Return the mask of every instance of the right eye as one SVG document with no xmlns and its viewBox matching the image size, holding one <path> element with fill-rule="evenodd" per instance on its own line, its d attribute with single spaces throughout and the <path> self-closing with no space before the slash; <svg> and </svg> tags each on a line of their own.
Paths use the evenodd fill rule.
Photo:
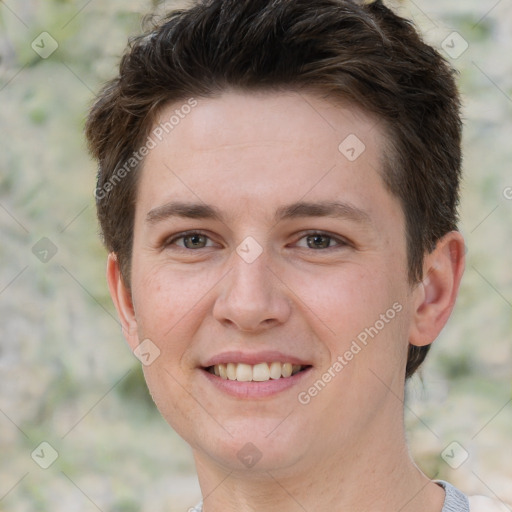
<svg viewBox="0 0 512 512">
<path fill-rule="evenodd" d="M 164 244 L 165 248 L 168 248 L 173 245 L 183 249 L 200 249 L 213 246 L 214 245 L 208 236 L 200 232 L 191 231 L 189 232 L 180 233 L 167 239 Z"/>
</svg>

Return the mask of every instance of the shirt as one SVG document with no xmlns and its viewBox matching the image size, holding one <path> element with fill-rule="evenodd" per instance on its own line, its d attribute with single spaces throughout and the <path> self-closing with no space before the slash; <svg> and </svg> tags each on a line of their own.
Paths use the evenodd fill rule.
<svg viewBox="0 0 512 512">
<path fill-rule="evenodd" d="M 492 499 L 482 496 L 467 496 L 450 484 L 443 481 L 436 481 L 437 484 L 442 486 L 445 490 L 446 495 L 443 507 L 442 512 L 508 512 L 510 509 L 502 502 L 498 500 Z"/>
<path fill-rule="evenodd" d="M 441 512 L 497 512 L 506 511 L 507 509 L 503 507 L 497 502 L 484 497 L 476 496 L 472 498 L 469 498 L 459 490 L 449 483 L 444 481 L 437 481 L 435 482 L 445 490 L 445 498 L 442 510 Z M 189 512 L 202 512 L 202 500 L 197 506 L 189 510 Z M 470 500 L 471 502 L 471 510 L 470 507 Z"/>
<path fill-rule="evenodd" d="M 447 482 L 443 481 L 436 481 L 437 484 L 444 488 L 446 494 L 442 510 L 442 512 L 470 512 L 468 497 L 452 485 Z"/>
</svg>

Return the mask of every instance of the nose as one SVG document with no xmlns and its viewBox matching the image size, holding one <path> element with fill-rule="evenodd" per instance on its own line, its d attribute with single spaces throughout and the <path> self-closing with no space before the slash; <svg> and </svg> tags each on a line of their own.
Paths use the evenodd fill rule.
<svg viewBox="0 0 512 512">
<path fill-rule="evenodd" d="M 245 261 L 234 251 L 230 259 L 231 270 L 221 282 L 221 287 L 213 308 L 213 314 L 216 319 L 227 327 L 233 327 L 245 332 L 259 332 L 284 323 L 289 317 L 291 310 L 290 301 L 286 294 L 286 287 L 271 269 L 268 260 L 263 254 L 251 263 Z"/>
</svg>

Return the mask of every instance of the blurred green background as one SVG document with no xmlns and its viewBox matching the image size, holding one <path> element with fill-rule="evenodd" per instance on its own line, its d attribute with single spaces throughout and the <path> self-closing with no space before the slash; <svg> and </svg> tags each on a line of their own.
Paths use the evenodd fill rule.
<svg viewBox="0 0 512 512">
<path fill-rule="evenodd" d="M 36 511 L 171 512 L 188 510 L 200 497 L 190 450 L 161 418 L 149 398 L 138 363 L 125 344 L 104 280 L 106 254 L 100 243 L 94 208 L 95 165 L 84 150 L 83 127 L 88 107 L 102 83 L 113 76 L 128 36 L 140 31 L 142 16 L 155 9 L 166 10 L 184 3 L 141 0 L 5 0 L 0 2 L 0 408 L 0 511 Z M 465 123 L 465 175 L 461 211 L 461 229 L 467 240 L 467 268 L 454 316 L 436 342 L 422 373 L 410 382 L 405 412 L 411 450 L 421 468 L 431 477 L 447 479 L 469 493 L 480 493 L 512 502 L 511 420 L 512 244 L 512 58 L 512 3 L 505 1 L 406 0 L 395 5 L 402 14 L 413 18 L 427 41 L 440 49 L 460 74 Z M 440 455 L 454 441 L 457 455 L 468 453 L 468 459 L 455 470 Z M 39 466 L 51 461 L 54 449 L 59 456 L 47 470 Z"/>
</svg>

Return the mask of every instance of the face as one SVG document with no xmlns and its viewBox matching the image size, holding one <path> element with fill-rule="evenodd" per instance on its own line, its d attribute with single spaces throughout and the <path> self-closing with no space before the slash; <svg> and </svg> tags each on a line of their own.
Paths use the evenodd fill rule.
<svg viewBox="0 0 512 512">
<path fill-rule="evenodd" d="M 126 292 L 125 324 L 127 338 L 133 348 L 146 339 L 161 352 L 144 370 L 149 389 L 162 415 L 193 448 L 197 458 L 227 468 L 250 467 L 247 456 L 258 459 L 259 469 L 290 468 L 331 454 L 334 446 L 347 451 L 393 423 L 391 419 L 400 414 L 407 349 L 416 295 L 408 282 L 404 217 L 398 200 L 387 191 L 381 176 L 381 158 L 384 145 L 384 132 L 376 121 L 351 106 L 335 106 L 311 95 L 291 93 L 247 94 L 229 92 L 215 99 L 202 99 L 148 154 L 140 177 L 136 208 L 130 297 Z M 180 105 L 172 105 L 161 112 L 160 121 L 165 123 Z"/>
</svg>

